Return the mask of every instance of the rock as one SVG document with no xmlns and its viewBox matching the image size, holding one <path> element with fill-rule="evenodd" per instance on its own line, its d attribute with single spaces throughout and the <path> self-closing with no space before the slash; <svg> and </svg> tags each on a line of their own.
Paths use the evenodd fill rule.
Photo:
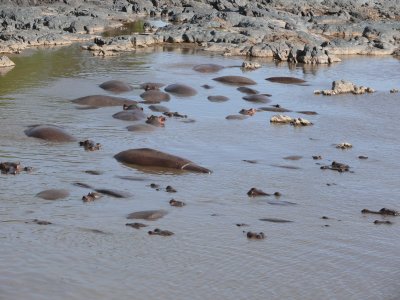
<svg viewBox="0 0 400 300">
<path fill-rule="evenodd" d="M 295 118 L 291 120 L 290 124 L 293 126 L 309 126 L 313 125 L 313 123 L 303 118 Z"/>
<path fill-rule="evenodd" d="M 255 70 L 261 67 L 261 65 L 259 63 L 255 62 L 246 62 L 246 61 L 242 63 L 241 68 L 245 70 Z"/>
<path fill-rule="evenodd" d="M 332 84 L 332 89 L 330 90 L 318 90 L 314 91 L 314 94 L 319 94 L 331 96 L 340 94 L 351 93 L 358 95 L 360 94 L 371 93 L 375 92 L 373 88 L 361 86 L 357 86 L 353 83 L 349 81 L 341 80 L 337 80 L 339 81 L 334 81 Z"/>
<path fill-rule="evenodd" d="M 2 55 L 4 56 L 0 56 L 0 68 L 5 67 L 10 67 L 15 66 L 15 63 L 10 59 L 6 56 Z"/>
<path fill-rule="evenodd" d="M 335 147 L 339 149 L 344 149 L 342 150 L 346 149 L 349 149 L 353 147 L 352 144 L 345 142 L 343 143 L 337 144 Z"/>
<path fill-rule="evenodd" d="M 170 231 L 166 230 L 162 230 L 157 228 L 152 231 L 148 231 L 148 234 L 151 235 L 169 236 L 175 235 L 174 234 L 174 233 Z"/>
<path fill-rule="evenodd" d="M 390 93 L 398 93 L 399 91 L 399 89 L 392 89 L 391 88 Z"/>
<path fill-rule="evenodd" d="M 246 233 L 247 238 L 249 239 L 260 240 L 265 238 L 265 234 L 263 232 L 257 233 L 249 231 L 249 232 Z"/>
<path fill-rule="evenodd" d="M 271 117 L 270 122 L 270 123 L 281 124 L 288 124 L 294 120 L 290 117 L 285 115 L 275 115 Z"/>
</svg>

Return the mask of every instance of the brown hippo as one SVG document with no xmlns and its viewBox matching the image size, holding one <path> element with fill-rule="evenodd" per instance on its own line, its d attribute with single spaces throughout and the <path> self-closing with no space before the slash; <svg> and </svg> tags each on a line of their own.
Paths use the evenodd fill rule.
<svg viewBox="0 0 400 300">
<path fill-rule="evenodd" d="M 135 125 L 131 125 L 127 127 L 126 127 L 128 131 L 135 132 L 150 132 L 155 130 L 155 126 L 154 126 L 147 124 L 133 124 Z"/>
<path fill-rule="evenodd" d="M 256 90 L 248 87 L 238 87 L 237 90 L 245 94 L 258 94 L 260 93 Z"/>
<path fill-rule="evenodd" d="M 148 107 L 151 111 L 156 112 L 169 112 L 169 108 L 166 107 L 161 105 L 151 105 Z"/>
<path fill-rule="evenodd" d="M 32 167 L 23 167 L 20 162 L 0 162 L 0 168 L 1 174 L 14 175 L 18 174 L 22 171 L 30 172 L 32 171 Z"/>
<path fill-rule="evenodd" d="M 70 194 L 68 190 L 62 189 L 48 189 L 50 190 L 45 190 L 36 194 L 36 198 L 37 197 L 47 200 L 53 200 L 62 199 L 68 197 Z"/>
<path fill-rule="evenodd" d="M 141 98 L 148 102 L 158 103 L 164 101 L 169 101 L 170 99 L 170 95 L 161 91 L 157 90 L 147 90 L 140 95 Z"/>
<path fill-rule="evenodd" d="M 166 85 L 162 83 L 145 82 L 147 83 L 144 83 L 140 84 L 140 88 L 146 90 L 144 91 L 153 90 L 157 90 Z"/>
<path fill-rule="evenodd" d="M 53 125 L 34 125 L 24 131 L 27 136 L 42 139 L 49 141 L 56 142 L 72 142 L 77 140 L 74 137 L 67 133 L 61 128 L 57 126 Z"/>
<path fill-rule="evenodd" d="M 169 93 L 173 94 L 177 96 L 185 97 L 189 96 L 193 96 L 197 94 L 197 91 L 191 87 L 183 84 L 170 84 L 172 85 L 168 85 L 164 90 Z"/>
<path fill-rule="evenodd" d="M 93 107 L 97 107 L 116 106 L 121 106 L 124 104 L 130 105 L 131 104 L 136 104 L 137 102 L 135 101 L 120 97 L 109 96 L 105 95 L 91 95 L 72 100 L 73 103 L 80 105 L 85 105 Z"/>
<path fill-rule="evenodd" d="M 213 96 L 208 96 L 207 99 L 211 102 L 224 102 L 229 100 L 229 98 L 225 96 L 221 95 L 215 95 Z"/>
<path fill-rule="evenodd" d="M 158 228 L 156 228 L 152 231 L 148 231 L 148 234 L 151 235 L 170 236 L 175 234 L 174 233 L 168 230 L 162 230 Z"/>
<path fill-rule="evenodd" d="M 129 109 L 131 110 L 126 110 L 113 114 L 112 117 L 120 120 L 129 121 L 136 121 L 141 120 L 146 118 L 146 115 L 144 114 L 142 109 Z"/>
<path fill-rule="evenodd" d="M 261 107 L 257 109 L 263 111 L 276 112 L 291 112 L 291 110 L 283 108 L 279 106 L 278 107 L 276 106 L 273 106 L 269 107 Z"/>
<path fill-rule="evenodd" d="M 137 229 L 139 229 L 143 227 L 147 227 L 148 225 L 141 223 L 135 222 L 133 223 L 127 223 L 124 225 Z"/>
<path fill-rule="evenodd" d="M 243 85 L 254 85 L 257 83 L 254 81 L 246 77 L 240 76 L 221 76 L 223 77 L 219 77 L 212 79 L 214 80 L 223 83 L 233 85 L 238 85 L 242 86 Z"/>
<path fill-rule="evenodd" d="M 360 212 L 364 214 L 366 213 L 375 214 L 387 215 L 394 216 L 400 216 L 400 212 L 395 210 L 384 208 L 383 208 L 378 211 L 372 211 L 368 209 L 364 209 Z"/>
<path fill-rule="evenodd" d="M 252 108 L 248 109 L 241 109 L 239 112 L 240 114 L 245 115 L 252 116 L 256 113 L 256 109 Z"/>
<path fill-rule="evenodd" d="M 229 115 L 224 118 L 227 120 L 243 120 L 249 117 L 245 115 Z"/>
<path fill-rule="evenodd" d="M 134 88 L 127 83 L 122 81 L 116 80 L 109 80 L 111 81 L 107 81 L 99 85 L 99 87 L 105 90 L 110 91 L 115 93 L 119 93 L 131 91 Z"/>
<path fill-rule="evenodd" d="M 247 238 L 250 239 L 254 239 L 258 240 L 263 239 L 265 238 L 265 234 L 263 232 L 257 233 L 249 231 L 249 232 L 246 233 Z"/>
<path fill-rule="evenodd" d="M 254 187 L 250 189 L 247 193 L 247 195 L 250 197 L 265 196 L 269 196 L 271 195 L 261 190 Z"/>
<path fill-rule="evenodd" d="M 254 94 L 256 95 L 252 95 L 244 96 L 243 99 L 250 102 L 257 103 L 266 103 L 270 102 L 270 100 L 267 96 L 260 94 Z"/>
<path fill-rule="evenodd" d="M 173 199 L 172 198 L 169 202 L 170 205 L 176 207 L 182 207 L 186 205 L 184 202 Z"/>
<path fill-rule="evenodd" d="M 178 112 L 164 112 L 163 115 L 164 115 L 171 118 L 171 117 L 180 118 L 187 118 L 187 115 L 183 115 Z"/>
<path fill-rule="evenodd" d="M 164 210 L 150 210 L 146 211 L 141 211 L 130 213 L 127 217 L 127 219 L 141 219 L 148 220 L 152 221 L 157 220 L 165 216 L 168 212 Z"/>
<path fill-rule="evenodd" d="M 140 148 L 138 149 L 130 149 L 119 153 L 114 156 L 115 159 L 122 163 L 129 165 L 134 165 L 152 167 L 165 168 L 181 170 L 185 170 L 194 172 L 205 173 L 211 173 L 211 171 L 192 162 L 192 161 L 176 156 L 152 149 L 148 148 Z"/>
<path fill-rule="evenodd" d="M 165 122 L 166 118 L 162 116 L 158 116 L 152 115 L 151 116 L 147 118 L 146 123 L 151 125 L 159 127 L 163 127 L 165 126 Z"/>
<path fill-rule="evenodd" d="M 220 65 L 214 64 L 201 64 L 193 67 L 193 71 L 194 70 L 198 72 L 205 73 L 214 73 L 219 71 L 225 67 Z"/>
<path fill-rule="evenodd" d="M 271 82 L 281 83 L 286 84 L 302 84 L 306 82 L 307 81 L 298 78 L 290 77 L 270 77 L 265 79 Z"/>
</svg>

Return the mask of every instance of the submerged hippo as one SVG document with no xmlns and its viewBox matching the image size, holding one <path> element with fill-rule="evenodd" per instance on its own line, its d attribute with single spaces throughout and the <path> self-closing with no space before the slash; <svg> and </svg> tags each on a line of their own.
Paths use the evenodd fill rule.
<svg viewBox="0 0 400 300">
<path fill-rule="evenodd" d="M 127 217 L 127 219 L 139 219 L 150 220 L 152 221 L 157 220 L 165 216 L 168 212 L 164 210 L 150 210 L 146 211 L 141 211 L 130 213 Z"/>
<path fill-rule="evenodd" d="M 148 102 L 159 103 L 157 102 L 168 101 L 170 100 L 170 95 L 164 92 L 157 90 L 147 90 L 140 95 L 141 98 Z"/>
<path fill-rule="evenodd" d="M 212 172 L 208 169 L 200 166 L 189 160 L 176 156 L 152 149 L 148 148 L 141 148 L 137 149 L 132 149 L 120 152 L 114 156 L 115 159 L 125 164 L 132 165 L 165 168 L 181 170 L 185 170 L 194 172 L 205 173 L 210 173 Z"/>
<path fill-rule="evenodd" d="M 197 91 L 191 87 L 183 84 L 170 84 L 172 85 L 168 85 L 164 90 L 169 93 L 174 94 L 178 96 L 193 96 L 197 94 Z"/>
<path fill-rule="evenodd" d="M 116 80 L 110 80 L 99 85 L 99 87 L 105 90 L 110 91 L 115 93 L 119 93 L 131 91 L 134 88 L 127 83 L 122 81 Z"/>
<path fill-rule="evenodd" d="M 256 113 L 256 109 L 252 108 L 248 109 L 241 109 L 239 112 L 240 114 L 245 115 L 252 116 Z"/>
<path fill-rule="evenodd" d="M 148 107 L 151 111 L 156 112 L 168 112 L 170 111 L 169 108 L 166 107 L 161 105 L 151 105 Z"/>
<path fill-rule="evenodd" d="M 152 115 L 151 116 L 147 118 L 146 123 L 155 126 L 160 127 L 164 127 L 165 125 L 166 118 L 162 116 L 158 116 Z"/>
<path fill-rule="evenodd" d="M 256 90 L 248 87 L 238 87 L 237 90 L 245 94 L 258 94 L 260 93 Z"/>
<path fill-rule="evenodd" d="M 256 95 L 252 95 L 244 96 L 243 99 L 250 102 L 257 103 L 266 103 L 270 102 L 270 100 L 267 96 L 260 94 L 254 94 Z"/>
<path fill-rule="evenodd" d="M 73 103 L 80 105 L 85 105 L 95 107 L 117 106 L 121 106 L 124 104 L 130 105 L 131 104 L 136 104 L 137 102 L 135 101 L 120 97 L 109 96 L 105 95 L 91 95 L 72 100 Z"/>
<path fill-rule="evenodd" d="M 270 77 L 265 79 L 271 82 L 281 83 L 286 84 L 302 84 L 306 82 L 307 81 L 298 78 L 290 77 Z"/>
<path fill-rule="evenodd" d="M 194 70 L 198 72 L 205 73 L 214 73 L 219 71 L 225 67 L 220 65 L 214 64 L 201 64 L 193 67 L 193 71 Z"/>
<path fill-rule="evenodd" d="M 168 230 L 162 230 L 158 228 L 156 228 L 152 231 L 148 231 L 148 234 L 151 235 L 170 236 L 175 234 L 174 233 Z"/>
<path fill-rule="evenodd" d="M 248 116 L 246 115 L 229 115 L 224 118 L 227 120 L 243 120 L 248 118 Z"/>
<path fill-rule="evenodd" d="M 113 114 L 112 117 L 120 120 L 129 121 L 136 121 L 141 120 L 146 118 L 146 116 L 143 112 L 143 109 L 130 109 L 128 110 L 124 110 L 120 112 Z"/>
<path fill-rule="evenodd" d="M 246 77 L 240 76 L 221 76 L 223 77 L 219 77 L 212 79 L 214 80 L 223 83 L 233 85 L 238 85 L 242 86 L 243 85 L 254 85 L 257 83 L 254 81 Z"/>
<path fill-rule="evenodd" d="M 225 96 L 221 95 L 210 95 L 212 96 L 208 96 L 207 99 L 211 102 L 224 102 L 229 100 L 229 98 Z"/>
<path fill-rule="evenodd" d="M 36 194 L 36 198 L 37 197 L 47 200 L 53 200 L 62 199 L 68 197 L 70 194 L 68 190 L 62 189 L 48 189 L 50 190 L 45 190 L 40 192 Z"/>
<path fill-rule="evenodd" d="M 262 232 L 258 233 L 249 231 L 249 232 L 246 233 L 247 238 L 250 239 L 254 239 L 258 240 L 263 239 L 265 238 L 265 234 Z"/>
<path fill-rule="evenodd" d="M 48 141 L 57 142 L 72 142 L 77 140 L 71 135 L 66 132 L 61 128 L 57 126 L 53 125 L 34 125 L 24 131 L 27 136 L 32 137 L 43 139 Z"/>
<path fill-rule="evenodd" d="M 127 127 L 126 127 L 128 131 L 135 132 L 147 132 L 154 131 L 156 127 L 148 124 L 133 124 L 135 125 L 131 125 Z"/>
<path fill-rule="evenodd" d="M 140 84 L 140 88 L 146 90 L 144 91 L 153 90 L 157 90 L 166 85 L 162 83 L 148 82 L 147 82 L 145 83 Z"/>
</svg>

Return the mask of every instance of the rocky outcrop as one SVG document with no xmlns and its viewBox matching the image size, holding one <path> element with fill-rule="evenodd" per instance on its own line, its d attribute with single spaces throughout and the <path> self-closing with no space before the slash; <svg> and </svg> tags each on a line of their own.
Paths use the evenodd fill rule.
<svg viewBox="0 0 400 300">
<path fill-rule="evenodd" d="M 0 56 L 0 68 L 5 67 L 11 67 L 15 66 L 15 63 L 10 59 L 6 56 Z"/>
<path fill-rule="evenodd" d="M 334 95 L 350 93 L 358 95 L 360 94 L 371 93 L 375 92 L 374 88 L 362 86 L 358 86 L 353 83 L 349 81 L 341 80 L 337 80 L 339 81 L 334 81 L 332 84 L 332 89 L 328 90 L 318 90 L 314 91 L 314 94 L 319 94 L 331 96 Z"/>
<path fill-rule="evenodd" d="M 17 52 L 28 46 L 66 44 L 74 41 L 91 40 L 95 42 L 85 47 L 96 55 L 113 55 L 121 51 L 129 51 L 162 43 L 190 43 L 198 45 L 208 51 L 214 51 L 226 55 L 237 55 L 259 57 L 273 57 L 278 60 L 296 63 L 315 64 L 329 64 L 341 60 L 335 56 L 346 54 L 379 55 L 393 54 L 398 55 L 400 47 L 400 7 L 398 0 L 386 1 L 365 2 L 354 0 L 347 1 L 291 0 L 286 1 L 278 0 L 271 1 L 217 0 L 186 1 L 168 0 L 149 1 L 141 0 L 111 0 L 97 1 L 55 0 L 51 1 L 27 0 L 12 1 L 0 0 L 0 52 Z M 162 17 L 170 23 L 166 26 L 158 28 L 150 22 L 144 22 L 140 31 L 147 34 L 132 34 L 111 38 L 94 39 L 98 33 L 111 26 L 122 26 L 124 22 L 143 16 L 152 17 Z"/>
</svg>

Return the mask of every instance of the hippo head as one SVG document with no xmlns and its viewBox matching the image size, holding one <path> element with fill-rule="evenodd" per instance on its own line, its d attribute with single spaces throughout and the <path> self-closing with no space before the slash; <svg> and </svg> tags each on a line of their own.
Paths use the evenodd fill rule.
<svg viewBox="0 0 400 300">
<path fill-rule="evenodd" d="M 166 118 L 163 116 L 159 116 L 151 115 L 151 116 L 147 118 L 146 123 L 149 124 L 156 126 L 159 126 L 164 127 L 165 125 Z"/>
<path fill-rule="evenodd" d="M 243 109 L 238 113 L 245 115 L 253 116 L 256 113 L 256 109 L 252 108 L 248 109 Z"/>
<path fill-rule="evenodd" d="M 139 105 L 133 104 L 129 105 L 125 104 L 123 104 L 123 110 L 132 110 L 139 109 L 143 111 L 143 108 L 138 106 Z"/>
</svg>

